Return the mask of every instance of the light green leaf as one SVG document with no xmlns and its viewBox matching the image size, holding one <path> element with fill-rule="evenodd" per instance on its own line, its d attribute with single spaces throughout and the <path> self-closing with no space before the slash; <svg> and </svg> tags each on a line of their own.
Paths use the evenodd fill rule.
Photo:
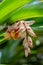
<svg viewBox="0 0 43 65">
<path fill-rule="evenodd" d="M 24 6 L 20 8 L 14 12 L 13 12 L 11 17 L 9 18 L 8 19 L 10 23 L 14 22 L 19 20 L 32 18 L 37 17 L 43 17 L 43 2 L 41 2 L 35 1 L 31 3 Z"/>
<path fill-rule="evenodd" d="M 8 17 L 9 19 L 9 17 L 13 11 L 27 3 L 31 2 L 33 0 L 6 0 L 3 2 L 4 3 L 0 5 L 0 23 L 1 23 L 7 19 Z"/>
</svg>

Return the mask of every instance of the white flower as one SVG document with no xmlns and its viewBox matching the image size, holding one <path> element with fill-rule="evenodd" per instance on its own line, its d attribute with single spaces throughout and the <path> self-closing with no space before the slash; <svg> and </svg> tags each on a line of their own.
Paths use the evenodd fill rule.
<svg viewBox="0 0 43 65">
<path fill-rule="evenodd" d="M 28 57 L 29 52 L 30 54 L 30 49 L 26 40 L 27 39 L 24 39 L 23 44 L 25 52 L 25 57 Z"/>
<path fill-rule="evenodd" d="M 6 39 L 10 39 L 11 36 L 15 41 L 17 38 L 24 38 L 23 44 L 25 52 L 25 57 L 27 57 L 30 52 L 30 48 L 33 48 L 33 44 L 32 40 L 30 36 L 28 36 L 28 34 L 34 37 L 37 37 L 33 30 L 31 29 L 30 25 L 31 25 L 35 22 L 33 21 L 20 21 L 16 23 L 11 26 L 9 26 L 7 30 L 7 34 L 5 36 Z M 7 35 L 8 33 L 9 37 Z M 25 36 L 24 34 L 25 32 Z M 6 38 L 6 36 L 7 36 L 7 37 Z"/>
</svg>

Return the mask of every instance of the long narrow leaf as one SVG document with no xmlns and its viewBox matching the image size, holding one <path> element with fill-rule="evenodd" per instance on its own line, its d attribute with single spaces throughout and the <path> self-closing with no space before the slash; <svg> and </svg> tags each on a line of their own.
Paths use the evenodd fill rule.
<svg viewBox="0 0 43 65">
<path fill-rule="evenodd" d="M 20 8 L 14 12 L 13 12 L 12 16 L 8 19 L 10 23 L 14 22 L 18 20 L 31 18 L 36 17 L 43 17 L 43 2 L 39 2 L 35 1 L 31 3 L 24 6 Z"/>
<path fill-rule="evenodd" d="M 1 23 L 7 19 L 11 14 L 11 12 L 12 12 L 16 9 L 22 6 L 27 3 L 31 2 L 33 0 L 5 0 L 1 6 L 0 4 L 0 23 Z"/>
</svg>

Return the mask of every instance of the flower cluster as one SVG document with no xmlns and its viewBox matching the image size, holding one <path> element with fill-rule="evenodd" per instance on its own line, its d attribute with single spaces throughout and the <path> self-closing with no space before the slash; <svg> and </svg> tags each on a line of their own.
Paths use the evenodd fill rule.
<svg viewBox="0 0 43 65">
<path fill-rule="evenodd" d="M 18 38 L 24 38 L 23 45 L 25 52 L 25 57 L 27 57 L 30 52 L 30 48 L 34 47 L 33 46 L 32 40 L 30 36 L 28 36 L 30 35 L 34 37 L 37 37 L 33 30 L 31 29 L 30 25 L 31 25 L 35 22 L 33 21 L 28 22 L 30 21 L 20 21 L 16 23 L 11 26 L 8 26 L 8 28 L 4 36 L 5 36 L 5 38 L 9 40 L 11 38 L 13 38 L 15 40 Z M 24 34 L 25 32 L 25 36 Z M 28 34 L 29 34 L 29 35 L 28 35 Z"/>
</svg>

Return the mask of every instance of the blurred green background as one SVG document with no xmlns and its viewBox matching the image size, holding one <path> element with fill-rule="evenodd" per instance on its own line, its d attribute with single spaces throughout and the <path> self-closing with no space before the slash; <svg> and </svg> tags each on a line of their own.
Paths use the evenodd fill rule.
<svg viewBox="0 0 43 65">
<path fill-rule="evenodd" d="M 0 65 L 3 64 L 1 65 L 5 64 L 4 65 L 8 64 L 13 65 L 39 65 L 37 64 L 42 65 L 43 65 L 43 0 L 0 0 L 0 26 L 6 23 L 6 25 L 4 28 L 3 27 L 1 31 L 0 29 Z M 23 39 L 12 40 L 14 39 L 9 40 L 9 41 L 4 38 L 4 34 L 7 28 L 7 26 L 12 24 L 17 21 L 19 21 L 20 20 L 27 20 L 28 21 L 33 20 L 36 22 L 32 25 L 31 26 L 32 30 L 33 29 L 37 36 L 37 38 L 32 38 L 33 42 L 33 46 L 34 46 L 31 50 L 31 52 L 27 58 L 25 57 L 24 50 L 22 45 Z"/>
</svg>

